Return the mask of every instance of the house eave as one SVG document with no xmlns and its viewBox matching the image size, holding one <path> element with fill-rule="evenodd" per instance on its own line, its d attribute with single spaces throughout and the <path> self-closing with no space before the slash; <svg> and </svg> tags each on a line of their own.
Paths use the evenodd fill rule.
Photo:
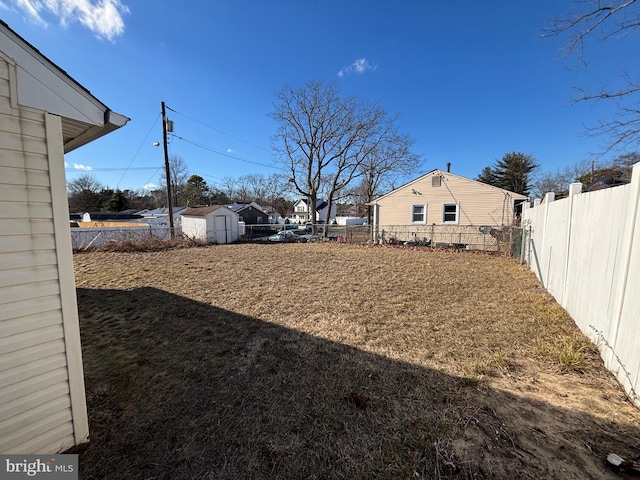
<svg viewBox="0 0 640 480">
<path fill-rule="evenodd" d="M 11 61 L 15 72 L 17 83 L 21 87 L 12 93 L 12 104 L 56 115 L 62 118 L 64 152 L 67 153 L 123 126 L 128 122 L 129 118 L 112 111 L 88 90 L 13 30 L 4 22 L 0 20 L 0 40 L 3 45 L 3 52 Z"/>
<path fill-rule="evenodd" d="M 101 125 L 95 125 L 74 121 L 66 117 L 62 117 L 63 140 L 64 152 L 68 153 L 99 138 L 120 128 L 128 122 L 129 118 L 106 109 L 105 114 L 105 123 Z"/>
</svg>

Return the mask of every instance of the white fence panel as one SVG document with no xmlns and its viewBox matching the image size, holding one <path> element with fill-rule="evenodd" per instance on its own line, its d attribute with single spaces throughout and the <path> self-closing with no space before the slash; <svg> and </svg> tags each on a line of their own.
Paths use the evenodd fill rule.
<svg viewBox="0 0 640 480">
<path fill-rule="evenodd" d="M 555 202 L 550 197 L 543 204 L 523 211 L 524 224 L 531 228 L 527 257 L 530 268 L 535 272 L 542 284 L 570 314 L 580 329 L 598 345 L 606 365 L 616 376 L 636 405 L 640 407 L 640 288 L 640 163 L 634 166 L 632 182 L 627 185 L 580 194 L 573 185 L 569 197 Z"/>
</svg>

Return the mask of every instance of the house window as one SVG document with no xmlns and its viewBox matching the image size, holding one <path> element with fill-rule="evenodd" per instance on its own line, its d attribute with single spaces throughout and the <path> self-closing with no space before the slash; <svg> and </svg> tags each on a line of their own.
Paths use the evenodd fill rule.
<svg viewBox="0 0 640 480">
<path fill-rule="evenodd" d="M 306 210 L 306 206 L 302 205 L 300 205 L 296 207 L 296 212 L 305 212 Z"/>
<path fill-rule="evenodd" d="M 412 223 L 426 223 L 427 208 L 426 204 L 412 204 Z"/>
<path fill-rule="evenodd" d="M 459 224 L 459 203 L 449 203 L 443 204 L 442 217 L 442 224 Z"/>
</svg>

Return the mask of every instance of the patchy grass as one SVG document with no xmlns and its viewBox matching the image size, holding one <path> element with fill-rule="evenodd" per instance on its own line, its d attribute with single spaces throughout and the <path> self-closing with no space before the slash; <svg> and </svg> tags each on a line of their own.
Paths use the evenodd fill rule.
<svg viewBox="0 0 640 480">
<path fill-rule="evenodd" d="M 594 345 L 583 338 L 569 339 L 558 339 L 549 345 L 541 345 L 540 352 L 542 355 L 551 359 L 562 373 L 572 372 L 585 373 L 588 371 L 590 363 L 588 360 L 589 357 L 597 354 L 597 350 Z"/>
<path fill-rule="evenodd" d="M 271 245 L 230 245 L 151 252 L 94 252 L 75 256 L 77 284 L 92 442 L 80 449 L 81 478 L 173 479 L 492 478 L 616 478 L 602 464 L 609 451 L 628 457 L 640 454 L 640 412 L 631 407 L 585 337 L 579 333 L 570 318 L 539 286 L 532 273 L 506 258 L 476 254 L 318 243 Z"/>
</svg>

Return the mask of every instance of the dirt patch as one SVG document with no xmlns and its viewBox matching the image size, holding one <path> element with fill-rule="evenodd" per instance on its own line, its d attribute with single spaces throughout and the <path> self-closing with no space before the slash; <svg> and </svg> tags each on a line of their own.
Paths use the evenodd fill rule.
<svg viewBox="0 0 640 480">
<path fill-rule="evenodd" d="M 90 422 L 91 442 L 80 450 L 81 478 L 267 478 L 467 478 L 471 479 L 556 478 L 620 478 L 604 464 L 610 451 L 631 459 L 640 455 L 640 412 L 632 406 L 589 342 L 577 329 L 566 313 L 540 288 L 533 274 L 510 259 L 487 255 L 320 243 L 273 245 L 232 245 L 141 253 L 86 253 L 75 255 L 76 273 Z"/>
</svg>

